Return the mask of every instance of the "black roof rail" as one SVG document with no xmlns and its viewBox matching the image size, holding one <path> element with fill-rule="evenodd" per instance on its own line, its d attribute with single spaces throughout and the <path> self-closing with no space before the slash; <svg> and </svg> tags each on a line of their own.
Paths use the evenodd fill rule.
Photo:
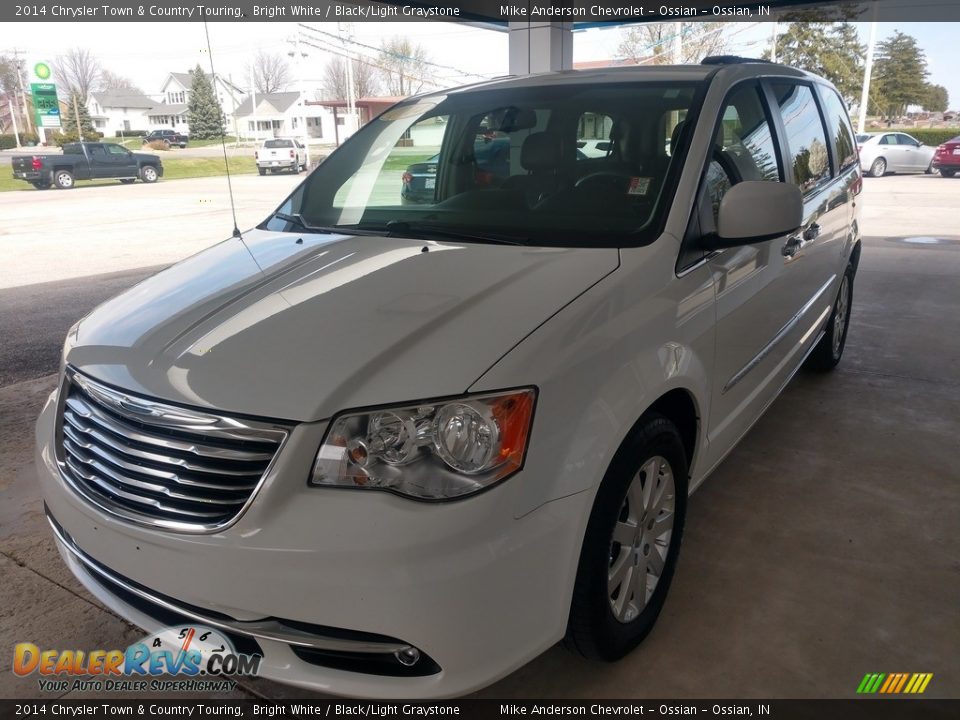
<svg viewBox="0 0 960 720">
<path fill-rule="evenodd" d="M 760 58 L 752 58 L 733 55 L 718 55 L 714 56 L 708 56 L 701 60 L 700 64 L 705 65 L 721 65 L 747 63 L 770 63 L 770 61 Z"/>
</svg>

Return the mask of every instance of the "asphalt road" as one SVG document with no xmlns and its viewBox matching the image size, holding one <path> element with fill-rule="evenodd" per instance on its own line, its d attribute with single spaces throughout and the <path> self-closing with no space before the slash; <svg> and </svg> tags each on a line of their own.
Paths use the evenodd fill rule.
<svg viewBox="0 0 960 720">
<path fill-rule="evenodd" d="M 100 303 L 156 271 L 228 237 L 233 226 L 225 178 L 206 178 L 124 186 L 114 184 L 63 191 L 0 193 L 0 339 L 0 387 L 56 371 L 63 339 L 70 326 Z M 960 203 L 960 180 L 920 175 L 865 180 L 863 234 L 880 238 L 917 235 L 958 237 L 956 209 Z M 302 176 L 234 176 L 233 183 L 240 229 L 253 227 L 293 189 Z"/>
</svg>

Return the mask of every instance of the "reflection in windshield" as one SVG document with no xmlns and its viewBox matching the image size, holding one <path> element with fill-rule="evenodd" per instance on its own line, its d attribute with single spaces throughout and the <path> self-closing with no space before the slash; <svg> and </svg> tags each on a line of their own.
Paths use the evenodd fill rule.
<svg viewBox="0 0 960 720">
<path fill-rule="evenodd" d="M 330 156 L 286 202 L 280 211 L 309 227 L 357 229 L 375 232 L 407 227 L 472 242 L 522 241 L 540 245 L 612 246 L 638 240 L 651 241 L 682 158 L 686 133 L 673 132 L 688 117 L 699 83 L 631 83 L 602 85 L 573 83 L 538 87 L 485 88 L 412 100 L 394 107 L 364 127 L 341 148 Z M 266 225 L 271 229 L 284 228 L 279 218 Z"/>
</svg>

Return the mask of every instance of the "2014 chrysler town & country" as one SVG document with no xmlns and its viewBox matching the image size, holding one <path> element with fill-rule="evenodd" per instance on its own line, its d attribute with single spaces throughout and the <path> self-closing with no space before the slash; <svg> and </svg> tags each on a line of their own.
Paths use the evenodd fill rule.
<svg viewBox="0 0 960 720">
<path fill-rule="evenodd" d="M 51 524 L 66 562 L 91 592 L 126 618 L 151 629 L 178 619 L 214 627 L 263 656 L 260 674 L 295 685 L 354 696 L 407 697 L 452 696 L 480 688 L 522 665 L 561 639 L 590 658 L 617 659 L 635 647 L 657 620 L 677 563 L 688 497 L 767 408 L 802 363 L 829 370 L 843 353 L 860 246 L 858 220 L 861 177 L 852 127 L 836 89 L 818 77 L 783 66 L 726 59 L 695 66 L 608 69 L 504 79 L 405 100 L 366 125 L 310 175 L 261 225 L 157 274 L 93 311 L 68 333 L 59 386 L 42 411 L 37 430 L 39 479 Z M 438 155 L 432 203 L 402 204 L 397 189 L 404 167 Z M 474 148 L 490 137 L 510 139 L 510 175 L 493 183 L 475 163 Z M 610 141 L 606 153 L 576 153 L 585 138 Z"/>
</svg>

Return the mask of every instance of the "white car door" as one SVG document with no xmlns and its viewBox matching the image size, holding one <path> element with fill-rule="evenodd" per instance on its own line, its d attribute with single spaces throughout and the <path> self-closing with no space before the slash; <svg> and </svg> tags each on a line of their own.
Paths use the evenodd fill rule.
<svg viewBox="0 0 960 720">
<path fill-rule="evenodd" d="M 903 133 L 897 133 L 898 147 L 902 149 L 905 166 L 904 167 L 905 171 L 916 172 L 922 172 L 926 170 L 932 158 L 932 153 L 926 152 L 925 146 L 913 137 Z"/>
<path fill-rule="evenodd" d="M 883 157 L 886 161 L 888 170 L 897 172 L 912 171 L 912 159 L 907 155 L 907 145 L 901 145 L 898 137 L 899 133 L 886 133 L 881 138 L 879 142 L 879 152 L 878 157 Z"/>
</svg>

